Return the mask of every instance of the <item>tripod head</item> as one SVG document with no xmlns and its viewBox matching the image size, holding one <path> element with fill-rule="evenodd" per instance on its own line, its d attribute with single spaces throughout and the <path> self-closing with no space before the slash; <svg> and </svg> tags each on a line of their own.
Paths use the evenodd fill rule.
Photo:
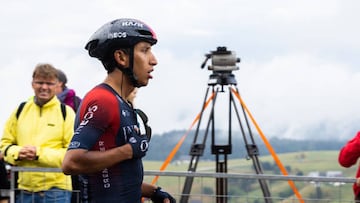
<svg viewBox="0 0 360 203">
<path fill-rule="evenodd" d="M 217 51 L 212 51 L 208 54 L 205 54 L 205 61 L 202 63 L 201 68 L 203 69 L 210 58 L 212 59 L 212 63 L 208 66 L 208 70 L 212 70 L 213 72 L 210 76 L 210 78 L 208 84 L 211 85 L 230 85 L 228 84 L 236 85 L 237 83 L 233 74 L 232 73 L 233 70 L 237 70 L 240 68 L 235 64 L 240 62 L 240 58 L 236 57 L 236 56 L 235 52 L 227 50 L 228 49 L 225 46 L 221 47 L 217 47 Z"/>
</svg>

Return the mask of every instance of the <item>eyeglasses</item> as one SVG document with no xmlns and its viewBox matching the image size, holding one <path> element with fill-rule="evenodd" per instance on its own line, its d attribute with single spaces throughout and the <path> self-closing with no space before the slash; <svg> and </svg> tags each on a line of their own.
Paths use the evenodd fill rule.
<svg viewBox="0 0 360 203">
<path fill-rule="evenodd" d="M 57 84 L 54 82 L 50 82 L 38 81 L 34 81 L 33 83 L 39 86 L 43 86 L 44 84 L 51 87 L 51 86 L 55 86 Z"/>
</svg>

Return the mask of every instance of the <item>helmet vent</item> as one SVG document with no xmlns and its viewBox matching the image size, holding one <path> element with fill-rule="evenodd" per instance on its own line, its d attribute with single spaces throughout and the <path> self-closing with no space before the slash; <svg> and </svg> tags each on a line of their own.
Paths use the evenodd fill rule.
<svg viewBox="0 0 360 203">
<path fill-rule="evenodd" d="M 152 33 L 146 30 L 138 30 L 138 34 L 139 33 L 142 35 L 148 36 L 152 36 Z"/>
</svg>

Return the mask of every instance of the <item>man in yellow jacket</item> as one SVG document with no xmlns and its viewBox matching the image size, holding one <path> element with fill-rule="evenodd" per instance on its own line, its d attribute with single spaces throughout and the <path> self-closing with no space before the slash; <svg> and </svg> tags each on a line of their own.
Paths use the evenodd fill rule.
<svg viewBox="0 0 360 203">
<path fill-rule="evenodd" d="M 61 104 L 56 95 L 56 88 L 59 83 L 57 75 L 57 70 L 50 64 L 38 64 L 35 68 L 32 78 L 32 85 L 35 95 L 26 101 L 23 107 L 15 109 L 6 122 L 0 144 L 0 148 L 4 155 L 5 161 L 15 166 L 36 168 L 39 167 L 60 168 L 66 151 L 74 131 L 73 129 L 75 114 L 71 107 Z M 63 203 L 70 202 L 71 194 L 71 178 L 60 172 L 25 172 L 19 172 L 18 187 L 20 191 L 16 196 L 16 202 L 27 203 L 48 202 L 55 203 Z"/>
</svg>

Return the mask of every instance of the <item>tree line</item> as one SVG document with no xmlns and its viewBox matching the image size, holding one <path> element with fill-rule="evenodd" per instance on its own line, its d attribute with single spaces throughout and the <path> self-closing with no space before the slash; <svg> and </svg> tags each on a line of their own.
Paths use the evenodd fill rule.
<svg viewBox="0 0 360 203">
<path fill-rule="evenodd" d="M 230 159 L 235 159 L 247 157 L 248 154 L 245 143 L 255 145 L 258 149 L 260 156 L 270 154 L 262 140 L 257 135 L 255 136 L 244 138 L 239 131 L 232 134 L 230 139 L 227 132 L 219 131 L 215 131 L 214 140 L 210 134 L 204 139 L 204 131 L 199 131 L 196 143 L 194 140 L 195 133 L 193 130 L 187 134 L 185 139 L 181 146 L 174 157 L 173 160 L 185 159 L 189 157 L 189 153 L 192 145 L 202 143 L 203 140 L 206 140 L 204 153 L 201 157 L 201 159 L 213 160 L 214 156 L 211 152 L 212 142 L 215 145 L 231 145 L 232 150 L 228 157 Z M 328 150 L 340 150 L 346 141 L 342 140 L 328 139 L 330 140 L 300 140 L 272 137 L 267 139 L 268 140 L 276 153 L 283 153 L 307 151 Z M 163 161 L 173 149 L 183 136 L 185 135 L 186 131 L 181 131 L 177 130 L 168 132 L 161 135 L 153 135 L 150 142 L 150 147 L 145 160 L 152 160 Z"/>
</svg>

